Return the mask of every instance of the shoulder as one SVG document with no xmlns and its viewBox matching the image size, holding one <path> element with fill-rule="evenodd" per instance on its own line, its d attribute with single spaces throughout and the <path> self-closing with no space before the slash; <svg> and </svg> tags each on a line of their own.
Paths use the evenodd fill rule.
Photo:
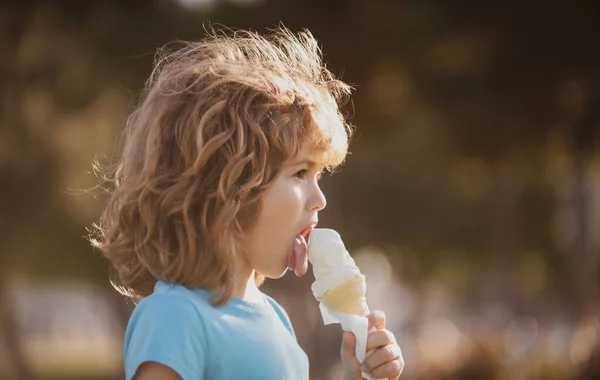
<svg viewBox="0 0 600 380">
<path fill-rule="evenodd" d="M 188 297 L 182 294 L 174 292 L 153 294 L 145 298 L 137 305 L 132 314 L 130 321 L 130 325 L 144 324 L 149 323 L 157 327 L 166 327 L 165 323 L 179 323 L 187 321 L 193 322 L 201 318 L 197 308 Z"/>
<path fill-rule="evenodd" d="M 171 307 L 178 310 L 189 311 L 195 309 L 189 298 L 183 292 L 173 291 L 168 291 L 170 292 L 153 293 L 142 300 L 136 307 L 134 311 L 147 309 L 157 311 L 165 307 Z"/>
<path fill-rule="evenodd" d="M 174 285 L 157 282 L 154 293 L 143 299 L 136 307 L 132 315 L 132 322 L 150 315 L 152 320 L 159 318 L 169 320 L 182 322 L 188 320 L 196 323 L 198 319 L 202 319 L 202 314 L 207 310 L 212 308 L 210 301 L 210 296 L 206 293 L 198 291 L 193 291 L 179 285 Z"/>
<path fill-rule="evenodd" d="M 203 364 L 207 345 L 202 314 L 196 302 L 183 291 L 156 292 L 142 300 L 134 310 L 128 324 L 124 344 L 124 351 L 127 379 L 131 379 L 139 367 L 145 362 L 156 362 L 164 365 L 174 370 L 183 378 L 198 378 L 197 374 L 203 370 Z"/>
</svg>

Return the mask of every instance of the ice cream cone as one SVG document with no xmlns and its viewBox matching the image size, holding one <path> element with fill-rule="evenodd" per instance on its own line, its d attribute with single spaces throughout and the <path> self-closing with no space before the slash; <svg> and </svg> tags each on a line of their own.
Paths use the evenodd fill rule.
<svg viewBox="0 0 600 380">
<path fill-rule="evenodd" d="M 317 298 L 329 311 L 348 314 L 363 316 L 368 309 L 365 298 L 366 284 L 365 277 L 361 274 L 349 281 L 334 288 Z"/>
<path fill-rule="evenodd" d="M 308 248 L 309 259 L 312 264 L 315 280 L 311 286 L 313 294 L 320 303 L 319 307 L 325 324 L 340 323 L 344 331 L 351 331 L 356 337 L 355 354 L 360 363 L 371 353 L 367 353 L 368 318 L 369 312 L 365 296 L 366 290 L 366 280 L 347 250 L 340 236 L 336 231 L 327 229 L 313 229 L 309 237 Z M 363 378 L 372 379 L 367 374 L 363 373 Z"/>
</svg>

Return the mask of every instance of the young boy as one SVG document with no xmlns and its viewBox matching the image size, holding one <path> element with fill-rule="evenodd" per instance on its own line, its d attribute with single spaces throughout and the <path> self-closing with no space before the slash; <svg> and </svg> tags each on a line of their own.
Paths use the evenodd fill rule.
<svg viewBox="0 0 600 380">
<path fill-rule="evenodd" d="M 130 318 L 124 344 L 126 379 L 309 379 L 308 358 L 297 342 L 287 313 L 272 299 L 258 289 L 264 278 L 281 278 L 289 267 L 300 277 L 307 271 L 306 234 L 317 224 L 318 213 L 327 204 L 318 184 L 322 171 L 341 164 L 347 152 L 349 129 L 338 109 L 338 103 L 351 90 L 324 68 L 318 44 L 308 31 L 295 35 L 282 28 L 267 36 L 241 31 L 230 35 L 213 32 L 202 42 L 186 44 L 182 49 L 160 56 L 147 84 L 143 99 L 128 121 L 122 153 L 114 174 L 114 190 L 98 227 L 99 237 L 93 242 L 113 264 L 118 274 L 118 291 L 141 301 Z M 392 334 L 384 328 L 385 316 L 375 311 L 368 319 L 378 331 L 369 335 L 367 350 L 376 350 L 363 362 L 363 369 L 374 377 L 397 379 L 403 367 L 401 354 Z M 354 355 L 354 335 L 346 332 L 341 353 L 347 379 L 361 378 L 361 367 Z"/>
</svg>

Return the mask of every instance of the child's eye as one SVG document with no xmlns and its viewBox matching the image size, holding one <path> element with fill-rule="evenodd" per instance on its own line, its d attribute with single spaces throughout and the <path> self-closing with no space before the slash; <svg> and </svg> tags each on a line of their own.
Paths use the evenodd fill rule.
<svg viewBox="0 0 600 380">
<path fill-rule="evenodd" d="M 294 176 L 295 177 L 299 179 L 304 180 L 306 179 L 306 176 L 309 172 L 309 170 L 304 169 L 295 173 Z M 323 173 L 324 172 L 319 171 L 316 175 L 317 182 L 318 181 L 320 181 L 322 177 Z"/>
<path fill-rule="evenodd" d="M 305 176 L 308 172 L 308 170 L 304 169 L 295 173 L 294 176 L 299 179 L 305 179 Z"/>
</svg>

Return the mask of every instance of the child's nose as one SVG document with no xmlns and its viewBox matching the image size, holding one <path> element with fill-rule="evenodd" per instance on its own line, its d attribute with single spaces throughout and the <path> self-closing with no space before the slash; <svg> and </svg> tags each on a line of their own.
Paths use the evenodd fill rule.
<svg viewBox="0 0 600 380">
<path fill-rule="evenodd" d="M 311 212 L 317 212 L 325 208 L 327 203 L 326 198 L 324 194 L 318 185 L 315 186 L 315 191 L 314 191 L 308 204 L 308 211 Z"/>
</svg>

